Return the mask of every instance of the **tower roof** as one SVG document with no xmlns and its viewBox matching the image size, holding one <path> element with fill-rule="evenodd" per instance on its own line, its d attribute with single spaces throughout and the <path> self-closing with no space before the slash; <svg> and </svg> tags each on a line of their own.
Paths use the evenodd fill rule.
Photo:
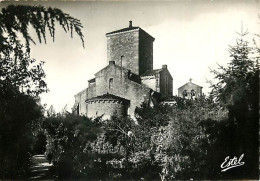
<svg viewBox="0 0 260 181">
<path fill-rule="evenodd" d="M 108 35 L 118 33 L 132 30 L 139 29 L 139 27 L 133 27 L 132 25 L 132 21 L 129 21 L 129 27 L 114 31 L 107 33 L 105 34 Z"/>
<path fill-rule="evenodd" d="M 140 29 L 140 27 L 129 27 L 125 28 L 114 31 L 113 31 L 105 34 L 107 35 L 111 35 L 112 34 L 124 32 L 133 30 Z"/>
<path fill-rule="evenodd" d="M 153 39 L 154 40 L 155 40 L 152 36 L 139 27 L 135 26 L 132 26 L 132 21 L 129 21 L 129 27 L 125 28 L 124 28 L 117 30 L 107 33 L 106 32 L 106 36 L 119 33 L 130 31 L 135 30 L 139 30 L 143 32 Z"/>
</svg>

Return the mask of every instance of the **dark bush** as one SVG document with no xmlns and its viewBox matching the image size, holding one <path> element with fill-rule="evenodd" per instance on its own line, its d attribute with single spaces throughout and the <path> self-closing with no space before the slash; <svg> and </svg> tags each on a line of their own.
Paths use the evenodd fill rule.
<svg viewBox="0 0 260 181">
<path fill-rule="evenodd" d="M 19 92 L 17 88 L 9 85 L 3 84 L 0 80 L 0 147 L 0 161 L 1 165 L 0 170 L 0 179 L 27 179 L 28 177 L 30 165 L 30 159 L 32 152 L 32 147 L 34 139 L 33 133 L 33 125 L 40 121 L 43 116 L 42 111 L 42 107 L 38 105 L 37 100 L 32 97 Z"/>
</svg>

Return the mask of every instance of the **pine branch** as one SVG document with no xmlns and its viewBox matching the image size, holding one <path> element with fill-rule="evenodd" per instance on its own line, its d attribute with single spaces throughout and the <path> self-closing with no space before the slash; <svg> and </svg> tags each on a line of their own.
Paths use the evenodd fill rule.
<svg viewBox="0 0 260 181">
<path fill-rule="evenodd" d="M 82 42 L 84 48 L 84 36 L 82 32 L 83 27 L 81 23 L 78 19 L 71 17 L 70 15 L 63 12 L 59 9 L 55 8 L 46 8 L 42 6 L 35 6 L 15 5 L 11 5 L 3 8 L 0 14 L 0 32 L 1 38 L 5 36 L 10 37 L 16 41 L 19 41 L 17 37 L 17 33 L 21 33 L 26 42 L 26 46 L 29 51 L 30 42 L 35 43 L 35 42 L 29 34 L 28 30 L 28 26 L 31 25 L 36 32 L 39 41 L 41 44 L 43 40 L 46 44 L 46 28 L 48 29 L 51 37 L 54 42 L 55 38 L 55 23 L 58 22 L 65 32 L 70 31 L 71 33 L 71 37 L 73 37 L 73 30 L 79 36 Z M 5 32 L 8 35 L 4 35 Z M 1 41 L 1 47 L 3 43 Z"/>
</svg>

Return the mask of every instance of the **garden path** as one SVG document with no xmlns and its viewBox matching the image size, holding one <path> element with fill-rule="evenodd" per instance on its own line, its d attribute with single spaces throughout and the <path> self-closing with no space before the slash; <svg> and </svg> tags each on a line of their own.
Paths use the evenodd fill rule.
<svg viewBox="0 0 260 181">
<path fill-rule="evenodd" d="M 51 173 L 50 169 L 53 165 L 49 163 L 45 156 L 46 155 L 33 155 L 31 159 L 31 167 L 30 169 L 31 173 L 30 180 L 56 180 L 56 176 Z"/>
</svg>

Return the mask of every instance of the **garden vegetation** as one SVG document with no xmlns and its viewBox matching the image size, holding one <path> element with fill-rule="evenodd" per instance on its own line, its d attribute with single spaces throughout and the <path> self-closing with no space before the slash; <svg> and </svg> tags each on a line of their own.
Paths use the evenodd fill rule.
<svg viewBox="0 0 260 181">
<path fill-rule="evenodd" d="M 47 91 L 47 86 L 44 80 L 45 75 L 42 62 L 38 64 L 30 55 L 29 41 L 34 42 L 28 34 L 28 25 L 31 24 L 36 31 L 40 42 L 45 39 L 46 32 L 45 28 L 49 29 L 52 38 L 55 31 L 54 25 L 56 20 L 67 31 L 75 32 L 83 39 L 81 31 L 82 26 L 79 21 L 57 9 L 25 6 L 9 6 L 0 13 L 1 56 L 0 65 L 0 159 L 2 165 L 0 169 L 0 179 L 27 179 L 29 174 L 30 158 L 33 154 L 44 153 L 53 166 L 52 171 L 59 179 L 118 180 L 131 180 L 200 179 L 258 179 L 258 149 L 259 71 L 259 48 L 248 37 L 248 32 L 241 32 L 235 45 L 229 47 L 230 61 L 227 67 L 219 66 L 219 70 L 212 70 L 216 83 L 211 83 L 212 90 L 209 96 L 203 96 L 195 100 L 189 100 L 176 97 L 172 98 L 174 105 L 168 105 L 162 104 L 151 107 L 144 103 L 135 110 L 135 120 L 128 117 L 122 117 L 112 116 L 110 120 L 105 120 L 101 117 L 91 118 L 70 113 L 65 110 L 61 113 L 56 113 L 52 110 L 46 110 L 39 103 L 39 94 Z M 243 161 L 245 165 L 226 172 L 221 172 L 221 164 L 227 156 L 239 156 L 245 154 Z M 25 47 L 17 38 L 16 32 L 21 32 L 26 41 Z"/>
</svg>

